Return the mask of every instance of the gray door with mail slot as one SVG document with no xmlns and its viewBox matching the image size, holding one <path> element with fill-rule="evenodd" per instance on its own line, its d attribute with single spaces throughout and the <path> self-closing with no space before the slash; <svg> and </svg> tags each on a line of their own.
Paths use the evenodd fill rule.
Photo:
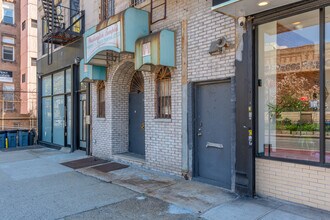
<svg viewBox="0 0 330 220">
<path fill-rule="evenodd" d="M 202 84 L 196 85 L 195 110 L 195 157 L 194 166 L 195 170 L 194 174 L 196 179 L 226 188 L 231 190 L 232 164 L 232 147 L 231 143 L 233 120 L 233 109 L 231 101 L 231 83 L 227 81 L 215 83 Z"/>
</svg>

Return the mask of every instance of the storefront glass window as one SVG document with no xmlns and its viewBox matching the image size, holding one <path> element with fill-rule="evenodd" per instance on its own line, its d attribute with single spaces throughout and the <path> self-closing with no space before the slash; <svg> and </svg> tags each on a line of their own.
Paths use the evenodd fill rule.
<svg viewBox="0 0 330 220">
<path fill-rule="evenodd" d="M 65 124 L 64 105 L 64 95 L 59 95 L 61 96 L 54 96 L 53 99 L 53 104 L 55 108 L 53 110 L 54 114 L 53 119 L 53 143 L 59 145 L 64 145 L 64 132 Z"/>
<path fill-rule="evenodd" d="M 273 157 L 320 162 L 320 143 L 319 139 L 320 135 L 320 102 L 320 87 L 319 83 L 320 69 L 320 58 L 319 51 L 320 37 L 319 10 L 313 11 L 294 16 L 268 23 L 258 26 L 258 58 L 259 88 L 258 92 L 259 96 L 259 127 L 258 154 Z"/>
<path fill-rule="evenodd" d="M 53 94 L 56 95 L 54 94 L 59 94 L 64 93 L 64 71 L 57 73 L 53 75 Z"/>
<path fill-rule="evenodd" d="M 45 97 L 47 98 L 42 98 L 42 140 L 47 142 L 51 142 L 52 130 L 52 98 L 50 97 Z"/>
<path fill-rule="evenodd" d="M 325 117 L 325 121 L 326 147 L 326 153 L 325 160 L 326 158 L 326 163 L 330 163 L 330 6 L 325 9 L 326 20 L 324 21 L 326 22 L 325 27 L 325 35 L 326 33 L 325 40 L 325 71 L 326 75 L 325 94 L 326 101 L 325 104 L 325 110 L 326 112 Z"/>
<path fill-rule="evenodd" d="M 66 72 L 66 93 L 72 92 L 71 91 L 71 69 L 67 69 Z"/>
<path fill-rule="evenodd" d="M 48 96 L 52 94 L 51 92 L 52 87 L 51 84 L 52 86 L 52 81 L 51 77 L 52 77 L 50 74 L 49 76 L 43 77 L 42 80 L 42 96 Z"/>
</svg>

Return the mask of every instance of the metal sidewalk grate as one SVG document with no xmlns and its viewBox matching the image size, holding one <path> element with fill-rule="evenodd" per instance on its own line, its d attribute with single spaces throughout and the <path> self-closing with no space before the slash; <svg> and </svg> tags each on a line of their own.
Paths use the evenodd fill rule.
<svg viewBox="0 0 330 220">
<path fill-rule="evenodd" d="M 106 173 L 110 172 L 111 171 L 118 170 L 130 167 L 127 165 L 122 164 L 118 163 L 112 162 L 111 163 L 107 163 L 107 164 L 100 165 L 93 167 L 93 169 Z"/>
<path fill-rule="evenodd" d="M 72 161 L 62 163 L 60 164 L 69 167 L 73 169 L 77 169 L 89 167 L 101 164 L 107 163 L 108 161 L 94 157 L 88 157 L 90 158 L 86 158 Z"/>
</svg>

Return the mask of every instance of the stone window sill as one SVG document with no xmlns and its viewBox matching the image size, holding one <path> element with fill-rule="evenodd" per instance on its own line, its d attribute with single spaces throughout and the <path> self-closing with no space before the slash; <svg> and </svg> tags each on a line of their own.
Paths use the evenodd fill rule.
<svg viewBox="0 0 330 220">
<path fill-rule="evenodd" d="M 172 119 L 165 119 L 159 118 L 155 118 L 154 121 L 157 122 L 167 123 L 171 123 L 172 121 Z"/>
</svg>

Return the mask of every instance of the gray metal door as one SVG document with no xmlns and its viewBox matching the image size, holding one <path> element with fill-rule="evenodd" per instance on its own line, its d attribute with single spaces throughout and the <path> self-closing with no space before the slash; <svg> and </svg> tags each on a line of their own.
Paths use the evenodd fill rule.
<svg viewBox="0 0 330 220">
<path fill-rule="evenodd" d="M 230 82 L 220 82 L 222 83 L 202 84 L 197 86 L 196 91 L 195 114 L 196 118 L 195 125 L 195 135 L 196 139 L 195 144 L 195 177 L 202 181 L 217 185 L 229 189 L 231 189 L 232 149 L 231 143 L 233 122 L 232 120 L 231 87 Z"/>
<path fill-rule="evenodd" d="M 142 73 L 136 72 L 132 80 L 130 93 L 129 98 L 129 152 L 141 155 L 145 155 L 145 127 L 144 122 L 145 124 L 144 115 L 144 88 L 143 84 L 144 84 Z"/>
</svg>

